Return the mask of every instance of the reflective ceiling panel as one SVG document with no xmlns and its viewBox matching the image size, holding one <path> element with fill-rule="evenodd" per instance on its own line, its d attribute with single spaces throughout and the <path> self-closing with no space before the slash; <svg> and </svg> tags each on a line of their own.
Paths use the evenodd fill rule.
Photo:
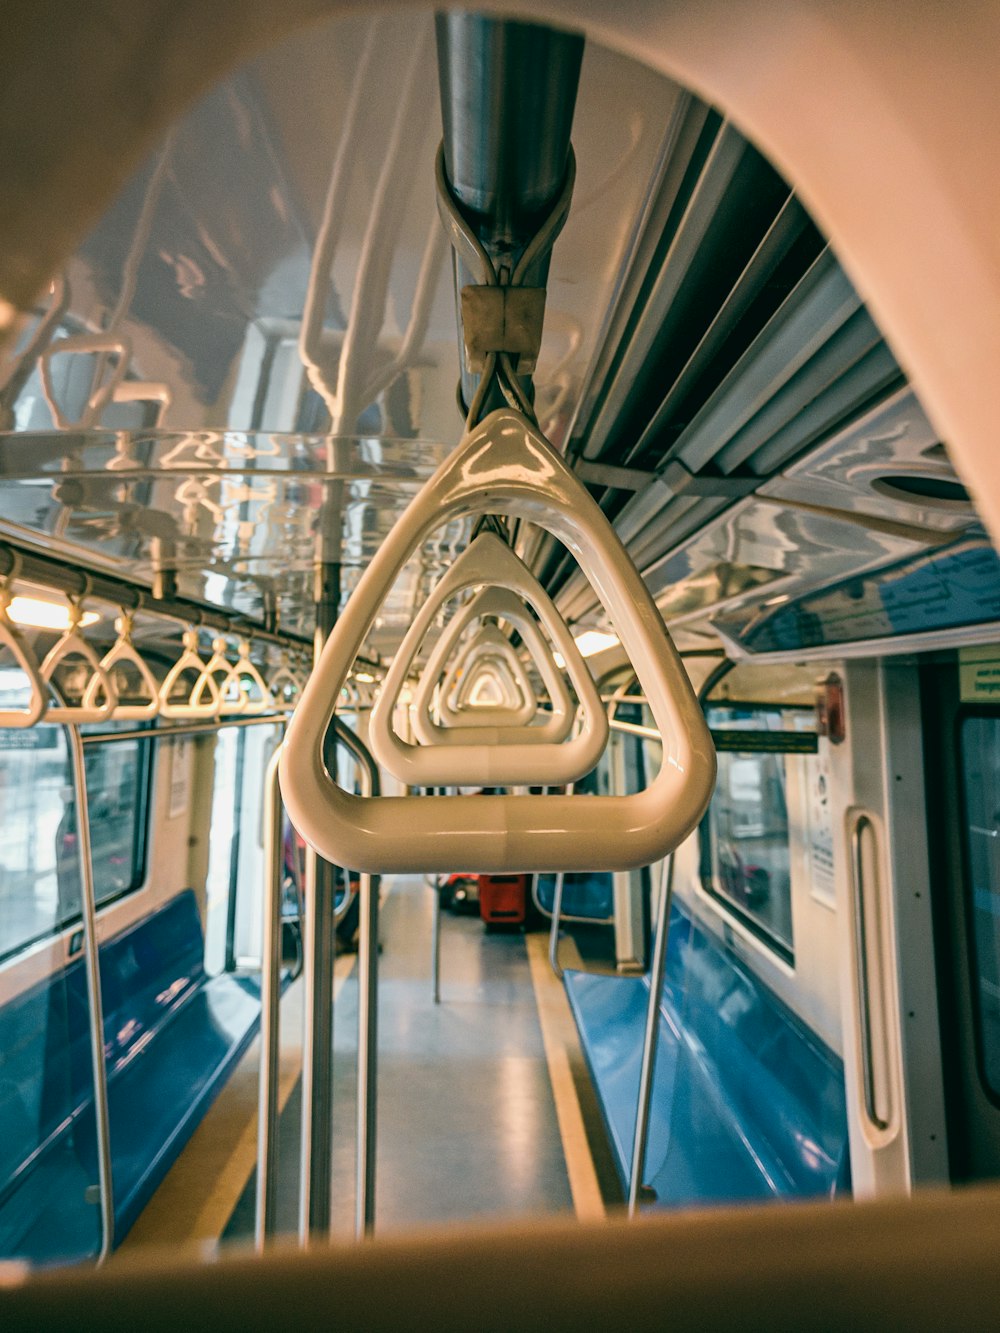
<svg viewBox="0 0 1000 1333">
<path fill-rule="evenodd" d="M 433 163 L 441 128 L 432 15 L 390 13 L 339 18 L 312 27 L 261 56 L 203 97 L 138 171 L 55 283 L 38 317 L 52 311 L 51 345 L 39 364 L 22 366 L 16 393 L 0 398 L 0 426 L 23 435 L 0 442 L 0 513 L 3 529 L 146 582 L 158 568 L 175 571 L 179 590 L 252 615 L 274 596 L 289 627 L 310 629 L 313 560 L 340 562 L 344 596 L 415 489 L 461 435 L 455 305 L 447 243 L 436 210 Z M 583 66 L 573 137 L 579 167 L 573 207 L 552 261 L 536 403 L 543 427 L 557 440 L 573 414 L 679 94 L 675 85 L 625 58 L 589 43 Z M 417 555 L 380 618 L 375 638 L 389 652 L 419 601 L 467 537 L 459 523 Z M 352 437 L 329 447 L 326 435 Z"/>
</svg>

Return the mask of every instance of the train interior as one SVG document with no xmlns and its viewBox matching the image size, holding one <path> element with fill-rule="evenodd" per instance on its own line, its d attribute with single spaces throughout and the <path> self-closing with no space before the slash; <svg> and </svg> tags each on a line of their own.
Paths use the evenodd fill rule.
<svg viewBox="0 0 1000 1333">
<path fill-rule="evenodd" d="M 12 221 L 0 295 L 13 293 L 0 375 L 0 1306 L 35 1328 L 90 1292 L 122 1326 L 165 1295 L 158 1274 L 247 1326 L 240 1281 L 287 1313 L 321 1299 L 374 1301 L 382 1281 L 411 1326 L 535 1326 L 500 1286 L 523 1277 L 541 1326 L 579 1326 L 587 1304 L 670 1301 L 691 1326 L 717 1326 L 686 1276 L 733 1252 L 732 1309 L 802 1286 L 812 1236 L 839 1306 L 864 1247 L 909 1234 L 951 1300 L 980 1253 L 929 1257 L 954 1234 L 944 1201 L 969 1199 L 980 1243 L 997 1236 L 1000 1118 L 1000 578 L 987 485 L 942 426 L 941 391 L 907 338 L 883 332 L 854 249 L 841 256 L 802 190 L 742 119 L 566 5 L 544 22 L 407 5 L 267 20 L 202 69 L 176 22 L 163 41 L 190 69 L 157 71 L 143 117 L 77 158 L 79 212 L 59 221 L 46 194 L 45 119 L 30 144 L 45 216 L 34 251 Z M 744 1256 L 786 1246 L 802 1270 L 754 1277 Z M 68 30 L 64 53 L 98 38 Z M 122 105 L 140 94 L 118 70 Z"/>
</svg>

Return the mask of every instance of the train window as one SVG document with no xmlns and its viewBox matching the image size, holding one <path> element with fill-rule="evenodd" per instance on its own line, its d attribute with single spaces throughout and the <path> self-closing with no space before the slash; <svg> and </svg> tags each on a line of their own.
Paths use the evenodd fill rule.
<svg viewBox="0 0 1000 1333">
<path fill-rule="evenodd" d="M 221 730 L 215 739 L 214 774 L 211 820 L 212 831 L 207 888 L 206 967 L 210 973 L 235 970 L 248 960 L 259 958 L 261 917 L 260 894 L 264 876 L 262 844 L 264 775 L 274 749 L 280 739 L 280 726 L 259 726 Z"/>
<path fill-rule="evenodd" d="M 791 855 L 786 797 L 788 756 L 784 754 L 752 751 L 749 746 L 746 752 L 724 750 L 719 753 L 717 786 L 701 829 L 701 878 L 704 889 L 731 914 L 789 964 L 794 962 L 791 897 Z M 707 711 L 711 728 L 756 731 L 800 731 L 814 723 L 811 710 L 771 709 L 744 707 L 713 707 Z"/>
<path fill-rule="evenodd" d="M 974 970 L 974 1002 L 977 1015 L 977 1041 L 981 1077 L 990 1092 L 1000 1098 L 1000 714 L 964 716 L 960 728 L 960 760 L 964 800 L 966 859 L 966 890 Z"/>
<path fill-rule="evenodd" d="M 0 824 L 5 832 L 0 847 L 0 960 L 10 956 L 28 945 L 67 927 L 79 918 L 81 906 L 75 792 L 64 728 L 45 724 L 22 730 L 0 730 Z M 97 904 L 102 906 L 139 887 L 144 879 L 146 851 L 149 742 L 125 741 L 114 744 L 87 746 L 86 761 L 91 838 Z"/>
</svg>

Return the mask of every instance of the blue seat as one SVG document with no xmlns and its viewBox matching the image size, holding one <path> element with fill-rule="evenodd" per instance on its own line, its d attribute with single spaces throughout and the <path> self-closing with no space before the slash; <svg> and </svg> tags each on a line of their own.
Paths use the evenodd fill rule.
<svg viewBox="0 0 1000 1333">
<path fill-rule="evenodd" d="M 194 893 L 186 891 L 140 922 L 100 946 L 115 1216 L 115 1244 L 119 1243 L 157 1187 L 256 1032 L 259 1020 L 259 991 L 255 979 L 204 973 L 204 939 Z M 92 1255 L 99 1245 L 99 1220 L 93 1188 L 97 1173 L 88 1012 L 83 962 L 79 958 L 0 1009 L 0 1258 L 21 1257 L 35 1263 L 63 1262 Z"/>
<path fill-rule="evenodd" d="M 724 947 L 676 905 L 673 910 L 659 1030 L 645 1175 L 661 1207 L 831 1195 L 849 1190 L 846 1105 L 842 1062 Z M 642 1045 L 649 991 L 649 978 L 593 975 L 566 971 L 565 983 L 624 1188 L 629 1181 Z"/>
<path fill-rule="evenodd" d="M 613 915 L 613 875 L 605 872 L 570 872 L 565 875 L 561 908 L 563 917 L 570 918 L 580 918 L 602 922 L 610 920 Z M 537 876 L 536 885 L 537 901 L 545 912 L 552 914 L 555 890 L 555 876 L 550 873 Z"/>
</svg>

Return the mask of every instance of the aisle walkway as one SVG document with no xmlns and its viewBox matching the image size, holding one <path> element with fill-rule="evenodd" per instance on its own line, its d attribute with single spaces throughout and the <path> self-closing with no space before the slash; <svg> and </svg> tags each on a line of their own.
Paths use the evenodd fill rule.
<svg viewBox="0 0 1000 1333">
<path fill-rule="evenodd" d="M 430 976 L 431 893 L 418 878 L 402 877 L 387 881 L 381 937 L 377 1231 L 452 1220 L 570 1211 L 572 1203 L 524 940 L 520 934 L 487 934 L 478 918 L 444 916 L 442 1004 L 432 1004 Z M 353 1230 L 355 1074 L 357 1042 L 357 973 L 345 982 L 335 1014 L 335 1097 L 334 1234 L 349 1236 Z M 282 1116 L 280 1133 L 281 1175 L 279 1229 L 293 1234 L 296 1226 L 300 1099 L 297 1087 Z M 252 1234 L 254 1178 L 250 1180 L 226 1230 L 225 1240 Z"/>
</svg>

